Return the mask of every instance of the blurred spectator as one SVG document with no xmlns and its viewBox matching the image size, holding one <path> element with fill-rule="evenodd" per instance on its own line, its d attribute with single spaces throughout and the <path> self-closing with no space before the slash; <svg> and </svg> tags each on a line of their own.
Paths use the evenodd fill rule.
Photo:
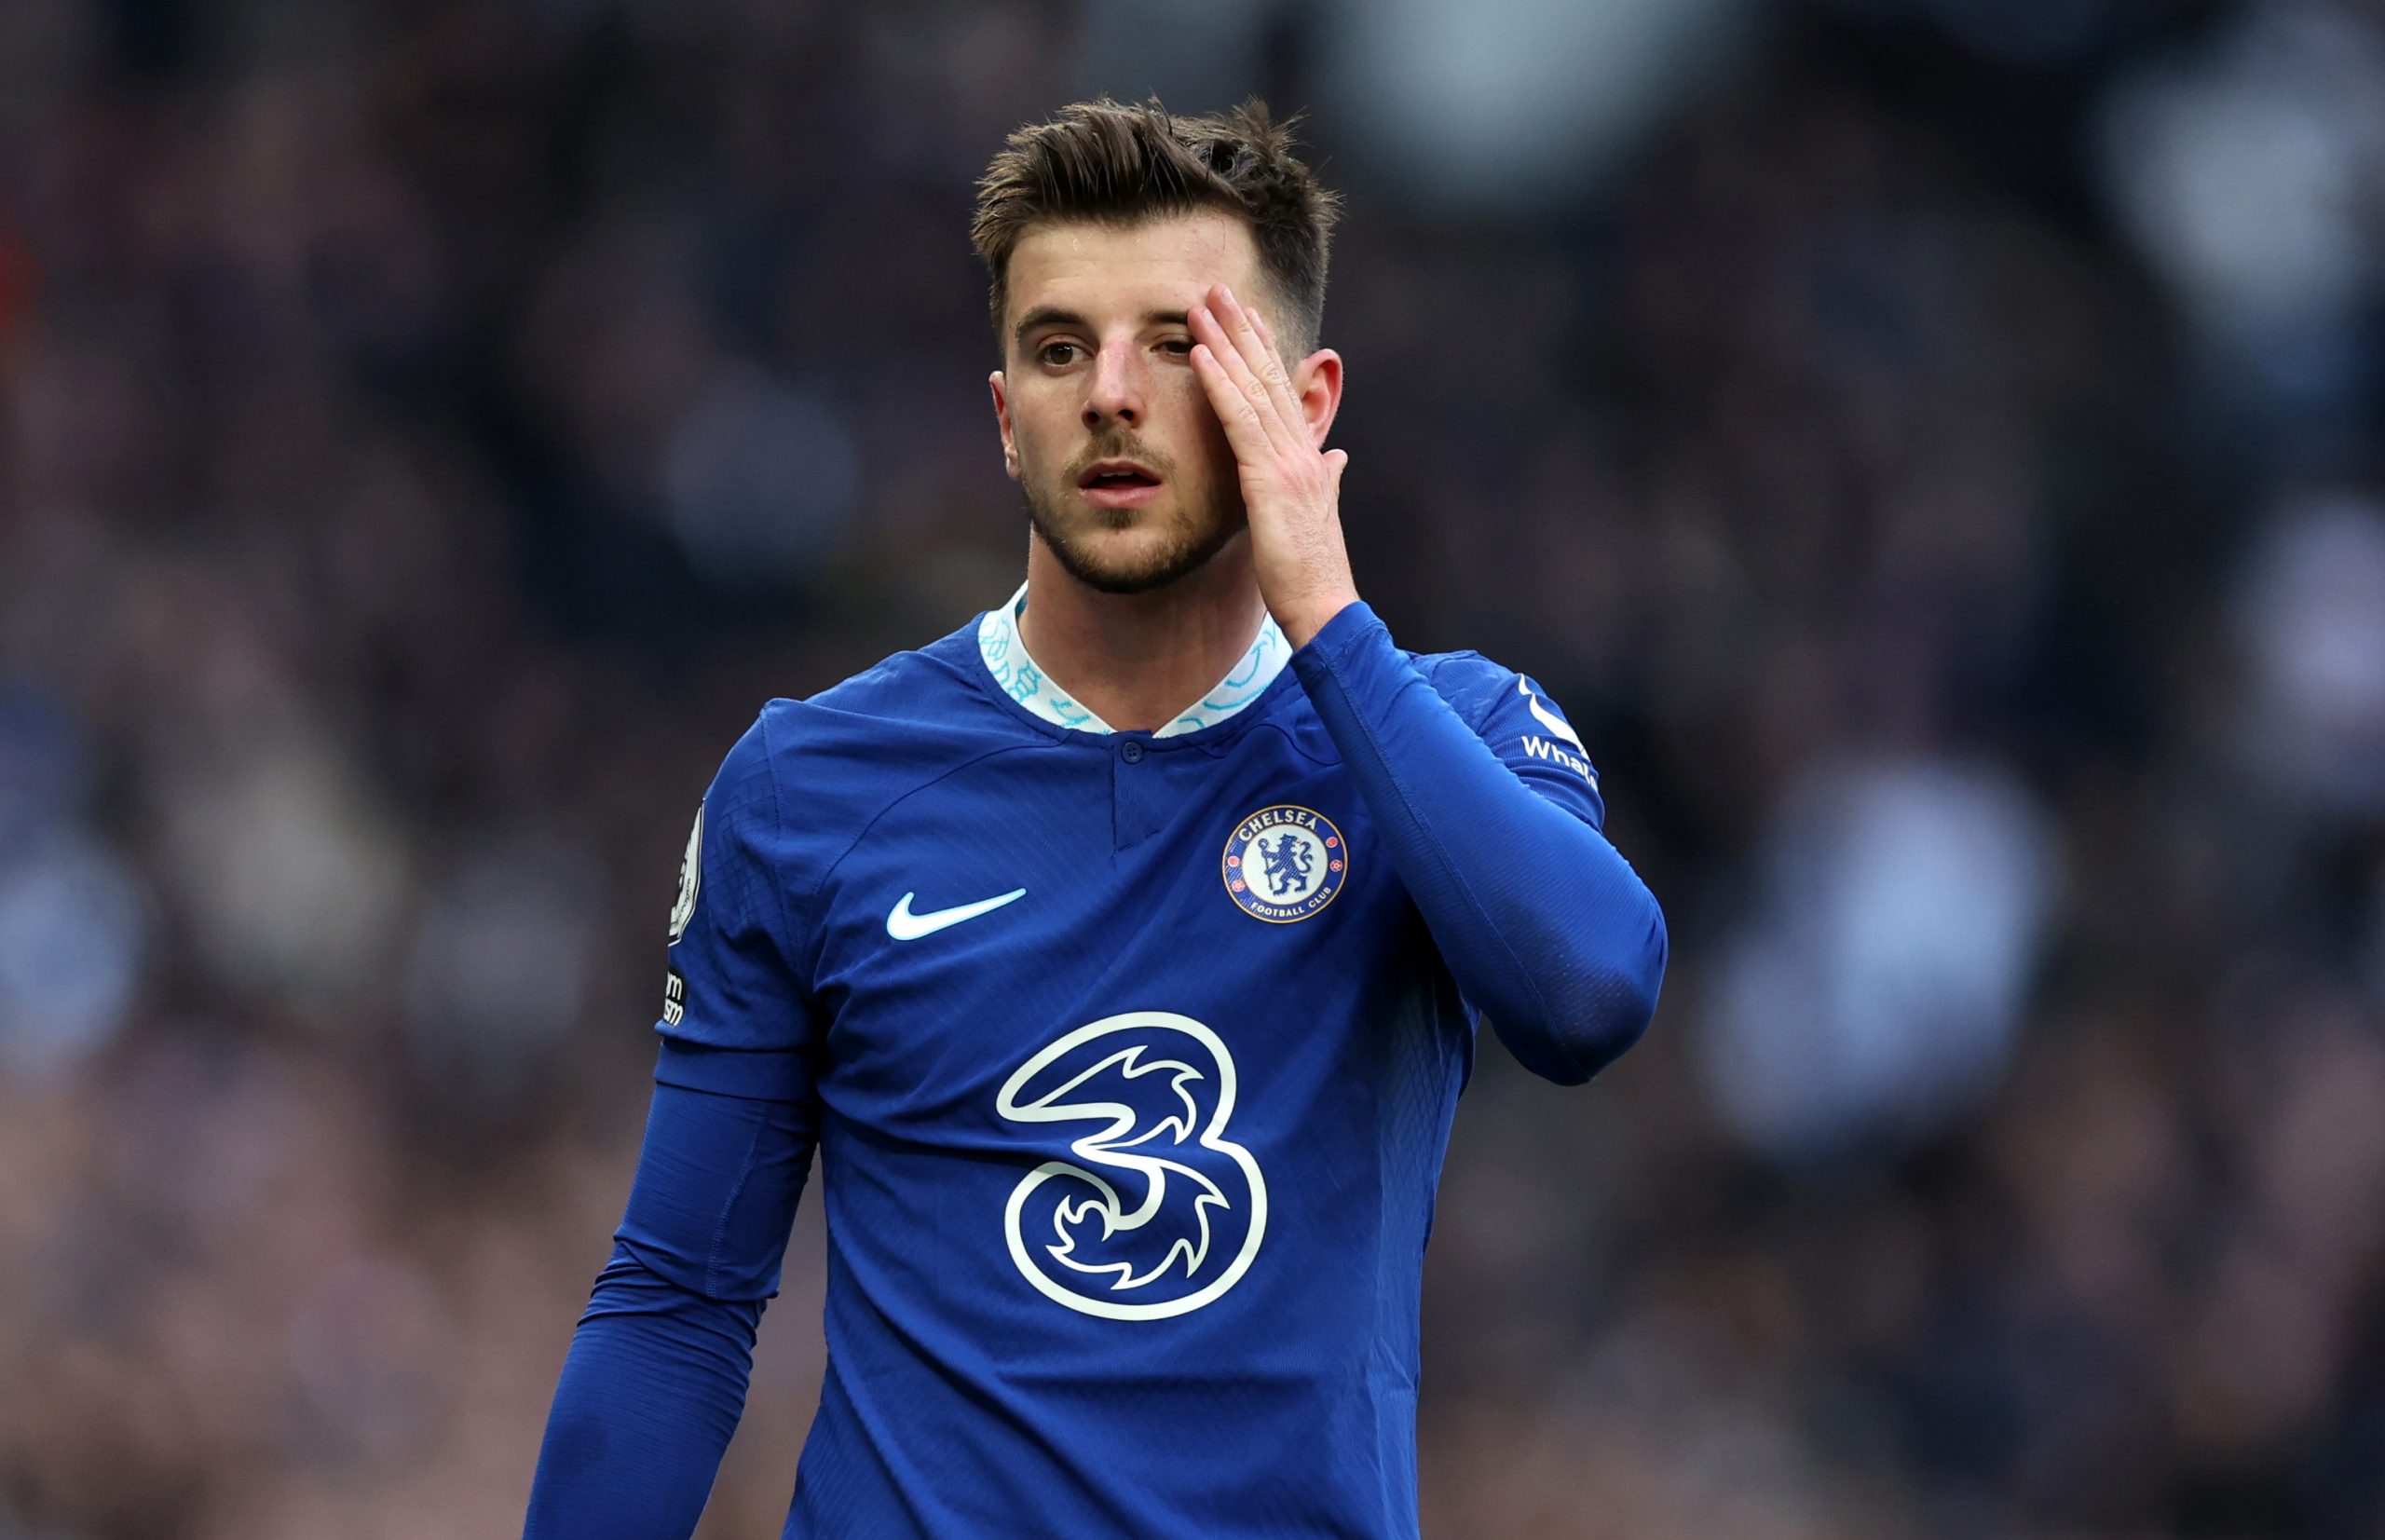
<svg viewBox="0 0 2385 1540">
<path fill-rule="evenodd" d="M 1537 221 L 1552 218 L 1620 157 L 1687 83 L 1709 70 L 1743 27 L 1750 7 L 1741 0 L 1610 0 L 1589 6 L 1562 0 L 1479 0 L 1463 7 L 1424 0 L 1371 0 L 1330 8 L 1317 81 L 1322 105 L 1374 175 L 1424 207 Z"/>
<path fill-rule="evenodd" d="M 32 1085 L 105 1048 L 124 1024 L 135 1001 L 147 941 L 148 907 L 137 879 L 105 849 L 77 832 L 62 831 L 0 864 L 0 1067 Z"/>
<path fill-rule="evenodd" d="M 539 1058 L 581 1022 L 603 890 L 593 865 L 579 851 L 517 836 L 493 849 L 473 851 L 429 895 L 406 964 L 405 1029 L 410 1047 L 428 1080 L 459 1101 L 519 1102 L 533 1093 L 529 1078 Z"/>
<path fill-rule="evenodd" d="M 1762 859 L 1761 895 L 1744 931 L 1719 953 L 1718 998 L 1698 1043 L 1719 1110 L 1746 1138 L 1792 1159 L 1912 1142 L 1972 1111 L 1998 1083 L 2018 1030 L 2047 926 L 2053 870 L 2051 829 L 2024 789 L 1990 766 L 1925 763 L 1820 767 L 1783 802 Z"/>
<path fill-rule="evenodd" d="M 2150 62 L 2124 76 L 2110 94 L 2103 128 L 2104 170 L 2117 211 L 2152 264 L 2175 289 L 2230 392 L 2341 420 L 2352 393 L 2375 389 L 2379 361 L 2367 320 L 2378 303 L 2385 261 L 2376 211 L 2385 199 L 2385 40 L 2370 19 L 2330 5 L 2275 0 L 2258 5 L 2185 57 Z"/>
<path fill-rule="evenodd" d="M 2321 811 L 2360 818 L 2385 816 L 2385 507 L 2370 497 L 2339 495 L 2296 499 L 2275 511 L 2247 553 L 2239 579 L 2235 616 L 2248 687 L 2239 723 L 2240 752 L 2249 774 Z"/>
<path fill-rule="evenodd" d="M 859 489 L 861 468 L 853 438 L 820 398 L 756 377 L 749 371 L 731 371 L 716 377 L 675 423 L 663 455 L 671 526 L 703 579 L 719 587 L 784 587 L 801 580 L 839 535 Z"/>
</svg>

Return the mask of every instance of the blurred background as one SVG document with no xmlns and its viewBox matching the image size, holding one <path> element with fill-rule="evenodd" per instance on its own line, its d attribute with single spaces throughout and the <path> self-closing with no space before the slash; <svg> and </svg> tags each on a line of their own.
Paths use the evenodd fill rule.
<svg viewBox="0 0 2385 1540">
<path fill-rule="evenodd" d="M 1422 1495 L 1432 1537 L 2385 1536 L 2385 6 L 2087 0 L 1104 0 L 834 6 L 812 0 L 9 0 L 0 3 L 0 1538 L 19 1540 L 386 1540 L 516 1533 L 552 1383 L 622 1203 L 642 1123 L 665 917 L 692 805 L 753 712 L 955 628 L 1015 584 L 1025 534 L 988 416 L 983 280 L 964 239 L 974 179 L 1009 129 L 1097 91 L 1210 110 L 1252 90 L 1312 114 L 1305 139 L 1349 204 L 1325 327 L 1349 361 L 1347 516 L 1361 587 L 1410 647 L 1476 647 L 1546 681 L 1600 761 L 1615 839 L 1668 906 L 1675 963 L 1649 1041 L 1588 1091 L 1534 1083 L 1491 1045 L 1460 1112 L 1427 1275 Z M 703 1536 L 776 1535 L 821 1370 L 819 1210 L 808 1203 Z"/>
</svg>

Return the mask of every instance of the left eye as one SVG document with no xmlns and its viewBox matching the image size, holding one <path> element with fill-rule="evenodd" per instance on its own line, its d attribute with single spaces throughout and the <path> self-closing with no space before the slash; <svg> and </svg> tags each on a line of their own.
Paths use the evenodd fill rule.
<svg viewBox="0 0 2385 1540">
<path fill-rule="evenodd" d="M 1188 358 L 1193 346 L 1192 339 L 1184 337 L 1167 339 L 1161 344 L 1162 348 L 1172 356 Z"/>
</svg>

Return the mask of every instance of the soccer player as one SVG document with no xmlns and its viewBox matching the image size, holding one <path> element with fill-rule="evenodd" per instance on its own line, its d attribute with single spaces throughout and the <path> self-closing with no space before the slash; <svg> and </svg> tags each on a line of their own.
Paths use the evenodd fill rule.
<svg viewBox="0 0 2385 1540">
<path fill-rule="evenodd" d="M 1532 1071 L 1574 1084 L 1629 1047 L 1651 1019 L 1667 949 L 1657 905 L 1601 831 L 1604 806 L 1583 743 L 1534 681 L 1473 654 L 1411 655 L 1355 592 L 1337 505 L 1345 456 L 1323 447 L 1342 395 L 1342 361 L 1317 344 L 1334 204 L 1260 104 L 1200 119 L 1097 102 L 1016 133 L 984 178 L 973 236 L 988 266 L 1002 367 L 990 378 L 1002 453 L 1030 522 L 1025 586 L 975 621 L 803 702 L 772 701 L 728 756 L 697 816 L 673 914 L 656 1083 L 634 1190 L 562 1373 L 537 1471 L 527 1533 L 561 1540 L 688 1535 L 743 1405 L 751 1344 L 815 1149 L 825 1162 L 827 1370 L 784 1533 L 801 1537 L 1406 1536 L 1417 1533 L 1414 1438 L 1421 1261 L 1453 1108 L 1475 1055 L 1478 1014 Z"/>
</svg>

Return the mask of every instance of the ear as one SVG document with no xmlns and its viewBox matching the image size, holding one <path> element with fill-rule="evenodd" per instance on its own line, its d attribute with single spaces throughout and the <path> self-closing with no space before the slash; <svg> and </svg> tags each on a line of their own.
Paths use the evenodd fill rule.
<svg viewBox="0 0 2385 1540">
<path fill-rule="evenodd" d="M 1293 366 L 1289 379 L 1314 444 L 1322 447 L 1337 415 L 1342 397 L 1344 363 L 1337 352 L 1322 348 Z"/>
<path fill-rule="evenodd" d="M 1006 474 L 1015 482 L 1021 477 L 1013 423 L 1006 398 L 1006 379 L 1002 371 L 997 370 L 990 375 L 988 381 L 997 419 Z"/>
</svg>

